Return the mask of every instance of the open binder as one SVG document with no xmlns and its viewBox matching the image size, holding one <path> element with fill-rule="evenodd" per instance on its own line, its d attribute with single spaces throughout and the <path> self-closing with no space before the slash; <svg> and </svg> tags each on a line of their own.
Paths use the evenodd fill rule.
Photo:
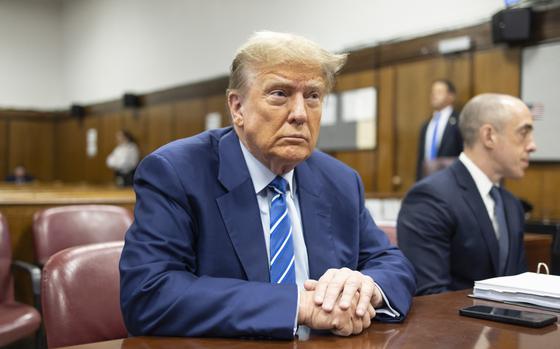
<svg viewBox="0 0 560 349">
<path fill-rule="evenodd" d="M 560 276 L 527 272 L 518 275 L 512 276 L 497 277 L 479 281 L 475 281 L 473 296 L 479 298 L 522 305 L 527 305 L 546 308 L 553 311 L 560 312 Z"/>
</svg>

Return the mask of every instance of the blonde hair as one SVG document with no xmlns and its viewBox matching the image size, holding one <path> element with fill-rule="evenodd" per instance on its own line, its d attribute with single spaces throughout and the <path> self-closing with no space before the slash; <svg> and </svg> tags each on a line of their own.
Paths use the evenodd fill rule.
<svg viewBox="0 0 560 349">
<path fill-rule="evenodd" d="M 266 67 L 271 67 L 283 64 L 294 64 L 320 68 L 323 73 L 325 79 L 327 91 L 330 91 L 334 85 L 336 73 L 340 70 L 345 63 L 347 58 L 347 54 L 334 54 L 322 48 L 314 42 L 298 35 L 265 31 L 261 31 L 253 34 L 245 44 L 239 48 L 233 61 L 230 70 L 230 77 L 228 90 L 237 90 L 244 92 L 249 83 L 251 70 Z"/>
</svg>

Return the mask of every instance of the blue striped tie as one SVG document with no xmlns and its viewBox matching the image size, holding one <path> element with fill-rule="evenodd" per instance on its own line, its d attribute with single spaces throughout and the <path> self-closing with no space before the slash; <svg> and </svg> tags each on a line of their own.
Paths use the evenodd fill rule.
<svg viewBox="0 0 560 349">
<path fill-rule="evenodd" d="M 293 242 L 291 221 L 288 212 L 285 195 L 287 187 L 287 181 L 278 175 L 267 187 L 273 191 L 273 197 L 270 206 L 270 277 L 271 283 L 282 283 L 286 284 L 290 283 L 295 284 L 295 263 Z"/>
</svg>

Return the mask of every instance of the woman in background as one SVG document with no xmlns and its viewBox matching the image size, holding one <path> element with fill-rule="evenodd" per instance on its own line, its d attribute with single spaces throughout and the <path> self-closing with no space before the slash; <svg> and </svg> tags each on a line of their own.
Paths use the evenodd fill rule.
<svg viewBox="0 0 560 349">
<path fill-rule="evenodd" d="M 140 154 L 139 149 L 135 140 L 131 133 L 126 130 L 121 130 L 117 132 L 116 137 L 118 145 L 107 158 L 106 165 L 114 171 L 116 184 L 120 186 L 132 186 L 134 171 L 140 159 Z"/>
</svg>

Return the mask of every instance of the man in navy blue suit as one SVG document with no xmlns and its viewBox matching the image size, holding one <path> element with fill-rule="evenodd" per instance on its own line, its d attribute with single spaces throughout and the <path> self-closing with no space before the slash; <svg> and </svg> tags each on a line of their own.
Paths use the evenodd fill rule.
<svg viewBox="0 0 560 349">
<path fill-rule="evenodd" d="M 471 99 L 463 109 L 459 123 L 464 142 L 464 151 L 453 165 L 418 182 L 406 195 L 399 214 L 397 228 L 398 245 L 416 268 L 418 286 L 417 295 L 430 294 L 473 287 L 474 281 L 497 276 L 512 275 L 527 271 L 523 242 L 524 214 L 520 202 L 510 193 L 499 185 L 503 178 L 517 179 L 522 177 L 529 163 L 529 154 L 537 149 L 533 139 L 533 126 L 532 115 L 524 103 L 515 97 L 497 94 L 483 94 Z"/>
<path fill-rule="evenodd" d="M 234 126 L 210 131 L 168 144 L 146 157 L 137 168 L 134 183 L 137 199 L 134 222 L 128 232 L 120 263 L 121 279 L 121 305 L 126 326 L 131 335 L 253 337 L 292 338 L 300 325 L 344 335 L 357 334 L 370 326 L 372 320 L 402 322 L 410 307 L 415 284 L 412 266 L 376 225 L 364 205 L 364 194 L 360 178 L 354 170 L 314 148 L 318 139 L 323 99 L 333 86 L 336 72 L 343 66 L 347 55 L 332 54 L 305 38 L 288 34 L 259 32 L 240 48 L 232 64 L 227 100 Z"/>
<path fill-rule="evenodd" d="M 418 180 L 452 161 L 452 158 L 457 158 L 463 149 L 463 142 L 458 125 L 459 113 L 452 108 L 456 98 L 456 89 L 454 85 L 451 81 L 443 79 L 437 79 L 432 84 L 430 98 L 430 102 L 434 111 L 430 119 L 423 124 L 420 133 L 417 160 L 417 171 L 416 176 Z"/>
</svg>

